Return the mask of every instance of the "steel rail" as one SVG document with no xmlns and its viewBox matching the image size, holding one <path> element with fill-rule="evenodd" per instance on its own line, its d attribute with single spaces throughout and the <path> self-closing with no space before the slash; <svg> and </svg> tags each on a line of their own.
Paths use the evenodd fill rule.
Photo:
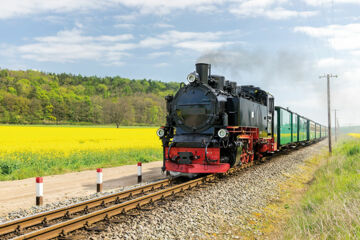
<svg viewBox="0 0 360 240">
<path fill-rule="evenodd" d="M 158 200 L 164 199 L 167 197 L 175 195 L 175 194 L 192 188 L 215 179 L 215 175 L 209 175 L 204 177 L 189 181 L 185 183 L 179 184 L 138 198 L 121 203 L 96 211 L 89 213 L 85 215 L 74 218 L 67 221 L 56 224 L 15 238 L 13 239 L 20 240 L 24 240 L 35 239 L 39 240 L 46 239 L 50 239 L 62 236 L 66 236 L 70 232 L 89 226 L 94 223 L 101 221 L 108 220 L 112 217 L 136 208 L 138 209 L 147 204 L 153 203 Z"/>
<path fill-rule="evenodd" d="M 86 212 L 90 209 L 101 206 L 105 207 L 106 204 L 113 202 L 117 203 L 123 199 L 147 192 L 162 188 L 170 185 L 171 183 L 169 179 L 158 181 L 153 183 L 142 186 L 132 189 L 109 195 L 100 197 L 85 201 L 72 205 L 57 209 L 48 211 L 30 216 L 14 220 L 6 223 L 0 224 L 0 236 L 14 232 L 20 233 L 23 229 L 42 224 L 44 225 L 48 222 L 56 219 L 63 218 L 65 220 L 70 218 L 71 214 L 78 213 L 82 211 Z"/>
</svg>

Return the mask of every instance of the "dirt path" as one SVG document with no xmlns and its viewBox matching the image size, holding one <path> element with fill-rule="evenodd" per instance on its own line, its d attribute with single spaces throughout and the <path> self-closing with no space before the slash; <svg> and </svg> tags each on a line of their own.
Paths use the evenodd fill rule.
<svg viewBox="0 0 360 240">
<path fill-rule="evenodd" d="M 94 170 L 85 171 L 44 177 L 44 204 L 50 203 L 73 197 L 79 197 L 95 193 L 96 189 L 96 171 Z M 35 178 L 21 180 L 0 182 L 0 216 L 20 208 L 29 208 L 35 204 Z M 137 165 L 128 165 L 112 168 L 103 169 L 103 189 L 106 191 L 117 188 L 133 185 L 137 183 Z M 149 163 L 143 164 L 143 182 L 152 181 L 165 177 L 161 173 L 160 169 L 162 165 L 161 161 Z"/>
</svg>

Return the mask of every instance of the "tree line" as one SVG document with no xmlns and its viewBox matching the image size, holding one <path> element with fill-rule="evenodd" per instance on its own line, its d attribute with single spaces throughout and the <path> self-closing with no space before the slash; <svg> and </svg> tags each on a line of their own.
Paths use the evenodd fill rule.
<svg viewBox="0 0 360 240">
<path fill-rule="evenodd" d="M 173 82 L 166 83 L 159 81 L 143 79 L 139 80 L 132 80 L 118 76 L 112 77 L 83 76 L 63 73 L 59 74 L 42 72 L 31 70 L 24 71 L 16 70 L 0 69 L 0 123 L 21 124 L 105 124 L 114 123 L 118 126 L 123 125 L 158 125 L 164 123 L 166 112 L 164 96 L 174 93 L 179 87 L 179 83 Z"/>
</svg>

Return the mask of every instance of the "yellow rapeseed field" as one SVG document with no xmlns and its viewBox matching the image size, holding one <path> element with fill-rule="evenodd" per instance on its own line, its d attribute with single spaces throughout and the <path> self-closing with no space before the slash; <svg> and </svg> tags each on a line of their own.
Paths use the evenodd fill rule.
<svg viewBox="0 0 360 240">
<path fill-rule="evenodd" d="M 160 149 L 161 143 L 156 135 L 156 128 L 102 128 L 80 127 L 36 127 L 0 126 L 0 153 L 27 152 L 34 152 L 38 153 L 52 151 L 67 153 L 82 150 L 105 150 L 128 149 Z"/>
<path fill-rule="evenodd" d="M 34 126 L 0 126 L 0 180 L 11 180 L 20 179 L 37 176 L 42 176 L 102 167 L 107 167 L 118 166 L 128 164 L 136 164 L 137 161 L 146 162 L 161 160 L 162 158 L 161 142 L 156 135 L 156 128 L 131 128 L 81 127 L 66 127 L 60 126 L 52 127 L 42 126 L 38 127 Z"/>
<path fill-rule="evenodd" d="M 349 133 L 348 135 L 353 137 L 360 138 L 360 133 Z"/>
</svg>

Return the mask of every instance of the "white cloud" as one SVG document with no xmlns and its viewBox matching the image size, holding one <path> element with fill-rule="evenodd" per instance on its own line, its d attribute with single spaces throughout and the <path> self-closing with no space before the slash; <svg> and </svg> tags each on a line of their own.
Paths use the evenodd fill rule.
<svg viewBox="0 0 360 240">
<path fill-rule="evenodd" d="M 0 13 L 0 19 L 3 19 L 15 17 L 48 12 L 63 12 L 78 11 L 98 8 L 102 5 L 97 3 L 97 1 L 91 0 L 75 0 L 77 1 L 69 0 L 64 0 L 60 1 L 54 0 L 4 0 L 1 2 Z"/>
<path fill-rule="evenodd" d="M 323 27 L 317 27 L 303 26 L 294 28 L 294 32 L 301 32 L 315 38 L 319 38 L 323 39 L 328 42 L 331 47 L 337 50 L 342 50 L 353 51 L 360 50 L 360 24 L 354 23 L 356 24 L 338 25 L 330 25 Z"/>
<path fill-rule="evenodd" d="M 157 58 L 159 57 L 168 56 L 172 53 L 168 51 L 164 51 L 162 52 L 155 52 L 148 54 L 148 57 L 151 59 Z"/>
<path fill-rule="evenodd" d="M 360 87 L 360 82 L 357 78 L 360 73 L 358 69 L 360 69 L 360 61 L 357 56 L 360 52 L 360 24 L 354 23 L 356 24 L 335 25 L 331 25 L 320 27 L 305 26 L 297 27 L 293 30 L 296 32 L 303 33 L 311 37 L 327 42 L 328 46 L 336 50 L 336 55 L 342 56 L 339 58 L 331 57 L 320 59 L 317 63 L 318 67 L 325 72 L 333 73 L 338 75 L 338 78 L 332 80 L 332 103 L 335 108 L 340 109 L 340 121 L 348 123 L 360 123 L 360 112 L 353 109 L 360 109 L 360 102 L 355 100 L 358 98 Z"/>
<path fill-rule="evenodd" d="M 288 10 L 280 7 L 265 11 L 264 16 L 268 17 L 268 18 L 277 20 L 286 19 L 294 17 L 309 17 L 317 15 L 319 13 L 316 11 L 298 11 Z"/>
<path fill-rule="evenodd" d="M 293 10 L 285 9 L 285 5 L 289 5 L 289 0 L 195 0 L 129 0 L 105 0 L 101 1 L 93 0 L 38 0 L 2 0 L 0 11 L 0 19 L 5 19 L 17 17 L 22 17 L 37 14 L 41 14 L 75 12 L 86 12 L 91 10 L 114 9 L 121 9 L 125 7 L 131 9 L 132 13 L 127 15 L 122 15 L 114 17 L 119 21 L 133 21 L 140 14 L 166 15 L 178 10 L 182 10 L 205 13 L 211 13 L 225 10 L 236 15 L 244 17 L 256 17 L 263 16 L 272 19 L 284 19 L 292 17 L 307 17 L 315 15 L 315 11 L 302 12 Z M 305 0 L 309 5 L 311 1 Z M 350 2 L 351 0 L 346 0 Z"/>
<path fill-rule="evenodd" d="M 114 2 L 121 4 L 125 6 L 139 9 L 141 13 L 149 14 L 149 13 L 153 14 L 160 15 L 168 14 L 174 10 L 184 10 L 184 9 L 196 11 L 201 11 L 202 8 L 205 11 L 209 9 L 209 7 L 213 7 L 215 5 L 221 4 L 225 2 L 224 0 L 195 0 L 197 1 L 191 0 L 170 0 L 172 1 L 166 0 L 111 0 Z"/>
<path fill-rule="evenodd" d="M 29 15 L 47 13 L 51 12 L 56 13 L 74 12 L 75 11 L 80 12 L 98 9 L 129 7 L 137 10 L 141 13 L 150 14 L 148 13 L 160 15 L 168 14 L 172 11 L 178 9 L 185 9 L 197 11 L 201 8 L 208 9 L 203 7 L 210 7 L 216 4 L 223 3 L 223 0 L 199 0 L 195 1 L 191 0 L 170 0 L 172 1 L 164 0 L 106 0 L 102 1 L 92 0 L 60 0 L 4 0 L 1 2 L 0 15 L 0 19 L 4 19 L 16 17 L 21 17 Z M 133 15 L 128 15 L 126 16 L 118 16 L 118 19 L 127 20 L 132 20 L 137 16 Z"/>
<path fill-rule="evenodd" d="M 316 0 L 303 0 L 305 3 L 311 6 L 323 6 L 327 4 L 360 4 L 360 1 L 358 0 L 320 0 L 322 1 Z"/>
<path fill-rule="evenodd" d="M 206 4 L 198 6 L 194 9 L 194 10 L 199 13 L 214 14 L 212 13 L 219 12 L 220 10 L 219 6 L 215 5 L 216 4 L 212 5 L 204 5 Z"/>
<path fill-rule="evenodd" d="M 318 60 L 317 65 L 320 68 L 326 68 L 339 67 L 343 65 L 346 61 L 344 59 L 332 58 L 325 58 Z"/>
<path fill-rule="evenodd" d="M 298 11 L 286 9 L 285 10 L 284 6 L 288 2 L 285 0 L 242 0 L 233 2 L 237 2 L 228 10 L 233 14 L 242 17 L 265 17 L 276 20 L 286 19 L 294 17 L 308 17 L 316 15 L 318 13 L 315 11 Z"/>
<path fill-rule="evenodd" d="M 106 62 L 102 64 L 105 66 L 123 66 L 126 64 L 124 62 L 118 61 L 114 61 L 110 62 Z"/>
<path fill-rule="evenodd" d="M 187 49 L 195 51 L 202 52 L 214 50 L 222 48 L 226 46 L 234 44 L 235 42 L 226 41 L 222 42 L 221 41 L 217 42 L 212 41 L 194 40 L 196 41 L 188 41 L 180 42 L 175 44 L 176 47 L 181 48 Z"/>
<path fill-rule="evenodd" d="M 77 28 L 70 30 L 63 30 L 54 35 L 38 37 L 28 40 L 30 43 L 18 46 L 2 46 L 2 55 L 13 56 L 20 56 L 21 58 L 44 62 L 75 62 L 81 60 L 87 60 L 100 61 L 105 65 L 114 64 L 119 65 L 123 64 L 125 58 L 130 55 L 131 50 L 139 48 L 158 49 L 167 49 L 160 51 L 151 53 L 147 56 L 151 59 L 170 55 L 173 51 L 175 52 L 180 49 L 201 52 L 220 48 L 236 43 L 224 39 L 235 34 L 237 31 L 227 32 L 194 32 L 166 31 L 156 36 L 150 37 L 140 40 L 136 40 L 132 34 L 109 35 L 92 36 L 84 34 L 83 30 Z"/>
<path fill-rule="evenodd" d="M 351 51 L 351 54 L 358 57 L 360 56 L 360 50 L 354 50 L 356 51 Z"/>
<path fill-rule="evenodd" d="M 122 41 L 129 40 L 133 39 L 133 35 L 129 34 L 117 35 L 102 35 L 94 37 L 92 36 L 86 36 L 82 35 L 82 31 L 79 29 L 75 28 L 75 29 L 69 31 L 67 30 L 63 31 L 59 31 L 56 36 L 36 37 L 35 39 L 36 41 L 46 43 L 67 43 L 65 42 L 72 43 L 85 43 L 91 41 L 112 42 Z"/>
<path fill-rule="evenodd" d="M 23 58 L 37 61 L 60 62 L 73 62 L 77 60 L 96 60 L 111 63 L 112 61 L 119 62 L 123 57 L 129 55 L 126 51 L 135 47 L 136 44 L 124 42 L 133 38 L 132 34 L 115 35 L 111 36 L 107 35 L 95 36 L 87 36 L 83 35 L 81 30 L 77 29 L 74 29 L 69 31 L 60 31 L 54 36 L 38 37 L 34 38 L 35 42 L 16 47 L 13 49 Z"/>
<path fill-rule="evenodd" d="M 139 44 L 141 47 L 158 49 L 169 46 L 177 48 L 189 49 L 197 51 L 214 50 L 224 46 L 232 44 L 233 42 L 221 40 L 224 37 L 230 34 L 230 32 L 183 32 L 172 30 L 161 34 L 155 37 L 149 37 L 141 40 Z"/>
</svg>

